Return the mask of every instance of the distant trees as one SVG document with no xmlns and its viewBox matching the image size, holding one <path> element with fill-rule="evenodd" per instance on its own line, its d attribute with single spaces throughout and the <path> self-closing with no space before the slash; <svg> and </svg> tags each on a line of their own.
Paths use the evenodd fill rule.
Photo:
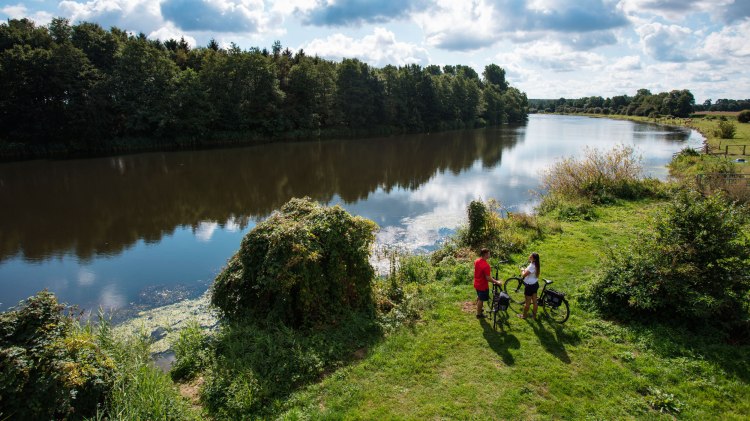
<svg viewBox="0 0 750 421">
<path fill-rule="evenodd" d="M 55 18 L 49 26 L 38 26 L 26 19 L 14 19 L 0 25 L 0 145 L 35 145 L 43 150 L 46 145 L 105 150 L 108 142 L 116 138 L 175 139 L 179 137 L 200 138 L 207 143 L 228 133 L 237 138 L 272 138 L 337 134 L 412 132 L 474 127 L 526 121 L 528 104 L 525 94 L 509 86 L 503 69 L 495 64 L 487 65 L 481 77 L 469 66 L 386 66 L 378 69 L 356 59 L 345 59 L 339 63 L 284 49 L 278 40 L 270 50 L 243 50 L 234 44 L 224 50 L 212 39 L 206 47 L 191 48 L 185 40 L 148 40 L 144 34 L 132 35 L 116 28 L 105 30 L 96 24 L 84 22 L 71 26 L 66 19 Z"/>
<path fill-rule="evenodd" d="M 568 99 L 562 98 L 555 100 L 530 100 L 530 107 L 551 112 L 613 114 L 644 116 L 667 115 L 678 117 L 687 117 L 693 112 L 695 101 L 693 94 L 688 90 L 676 90 L 654 94 L 647 89 L 639 89 L 634 96 L 622 95 L 604 99 L 600 96 L 584 97 L 576 99 Z"/>
</svg>

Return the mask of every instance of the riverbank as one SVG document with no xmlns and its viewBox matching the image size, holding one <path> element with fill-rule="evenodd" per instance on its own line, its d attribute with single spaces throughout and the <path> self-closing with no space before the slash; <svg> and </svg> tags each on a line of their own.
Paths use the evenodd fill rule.
<svg viewBox="0 0 750 421">
<path fill-rule="evenodd" d="M 413 419 L 452 418 L 456 419 L 591 418 L 637 418 L 670 419 L 676 416 L 688 418 L 743 419 L 750 415 L 750 404 L 740 397 L 750 395 L 750 347 L 712 340 L 712 333 L 677 326 L 625 324 L 605 320 L 585 308 L 579 299 L 592 282 L 606 253 L 627 247 L 641 237 L 650 220 L 666 202 L 651 200 L 596 207 L 597 218 L 592 221 L 561 222 L 561 233 L 547 235 L 527 248 L 541 253 L 543 277 L 555 280 L 554 289 L 565 292 L 571 303 L 572 317 L 562 326 L 541 318 L 540 322 L 515 318 L 520 307 L 512 306 L 499 331 L 494 331 L 490 322 L 475 319 L 472 309 L 474 294 L 468 280 L 462 285 L 437 284 L 429 294 L 434 306 L 423 315 L 423 322 L 412 329 L 401 329 L 368 350 L 362 360 L 294 393 L 284 404 L 279 419 L 295 419 L 299 417 L 361 419 L 386 418 Z M 515 264 L 500 266 L 501 279 L 515 274 Z"/>
<path fill-rule="evenodd" d="M 595 118 L 604 118 L 679 127 L 684 127 L 695 130 L 704 137 L 704 147 L 701 152 L 712 155 L 722 156 L 736 163 L 738 159 L 744 159 L 745 163 L 736 166 L 737 171 L 742 174 L 750 174 L 750 128 L 750 124 L 737 122 L 736 115 L 719 116 L 710 114 L 694 118 L 674 118 L 660 117 L 656 118 L 610 114 L 569 114 Z M 736 131 L 733 139 L 723 139 L 715 134 L 722 116 L 735 125 Z"/>
</svg>

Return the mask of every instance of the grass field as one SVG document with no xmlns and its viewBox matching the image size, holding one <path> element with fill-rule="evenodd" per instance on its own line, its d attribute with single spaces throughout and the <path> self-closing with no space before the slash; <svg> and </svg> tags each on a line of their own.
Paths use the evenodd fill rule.
<svg viewBox="0 0 750 421">
<path fill-rule="evenodd" d="M 513 306 L 502 329 L 494 332 L 490 322 L 476 320 L 470 306 L 475 296 L 470 280 L 458 286 L 428 281 L 422 290 L 435 304 L 415 327 L 400 329 L 372 347 L 359 362 L 331 373 L 323 381 L 297 391 L 282 407 L 280 417 L 286 419 L 670 419 L 675 416 L 688 419 L 749 419 L 750 407 L 750 347 L 717 342 L 710 332 L 696 332 L 672 326 L 620 325 L 587 312 L 577 300 L 598 270 L 603 251 L 638 241 L 640 231 L 646 228 L 651 214 L 662 205 L 658 202 L 636 202 L 599 209 L 599 219 L 589 222 L 563 222 L 560 234 L 550 234 L 530 246 L 541 254 L 542 276 L 556 281 L 555 288 L 568 293 L 572 307 L 571 319 L 561 327 L 543 319 L 536 321 L 517 319 Z M 516 265 L 501 266 L 501 279 L 516 273 Z"/>
</svg>

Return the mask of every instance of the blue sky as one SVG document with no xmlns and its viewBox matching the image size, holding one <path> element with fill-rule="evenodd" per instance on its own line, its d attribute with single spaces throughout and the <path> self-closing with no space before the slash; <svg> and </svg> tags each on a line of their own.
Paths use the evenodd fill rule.
<svg viewBox="0 0 750 421">
<path fill-rule="evenodd" d="M 641 87 L 656 92 L 690 88 L 699 104 L 708 99 L 750 97 L 750 0 L 411 0 L 389 1 L 357 0 L 67 0 L 0 0 L 0 19 L 28 17 L 43 25 L 56 16 L 68 17 L 72 22 L 89 21 L 163 39 L 185 37 L 192 45 L 205 45 L 212 37 L 225 46 L 233 42 L 244 48 L 269 47 L 278 39 L 283 46 L 332 59 L 356 57 L 378 67 L 388 64 L 463 64 L 473 66 L 480 74 L 486 64 L 495 63 L 506 69 L 509 81 L 533 98 L 632 95 Z"/>
</svg>

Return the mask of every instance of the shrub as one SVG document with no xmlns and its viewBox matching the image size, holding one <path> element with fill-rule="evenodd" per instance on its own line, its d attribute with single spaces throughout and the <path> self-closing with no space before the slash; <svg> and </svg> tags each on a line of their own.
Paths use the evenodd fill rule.
<svg viewBox="0 0 750 421">
<path fill-rule="evenodd" d="M 594 203 L 608 203 L 616 198 L 629 199 L 635 199 L 648 196 L 653 194 L 654 183 L 643 179 L 640 157 L 635 155 L 635 149 L 630 146 L 620 145 L 607 152 L 603 152 L 596 149 L 587 149 L 584 158 L 580 160 L 569 158 L 557 162 L 548 170 L 542 174 L 542 185 L 548 194 L 568 198 L 585 198 Z"/>
<path fill-rule="evenodd" d="M 214 283 L 211 300 L 221 311 L 224 318 L 232 320 L 266 321 L 284 324 L 293 328 L 335 323 L 337 318 L 350 311 L 372 308 L 371 287 L 374 271 L 369 262 L 370 251 L 377 225 L 367 219 L 352 216 L 339 206 L 323 207 L 308 199 L 293 199 L 266 220 L 260 223 L 243 239 L 240 249 Z"/>
<path fill-rule="evenodd" d="M 97 404 L 102 403 L 112 384 L 114 363 L 102 350 L 90 330 L 78 328 L 70 315 L 64 313 L 66 307 L 58 303 L 54 295 L 46 291 L 42 291 L 8 312 L 0 314 L 0 405 L 3 409 L 2 416 L 17 419 L 39 419 L 66 418 L 74 414 L 78 416 L 93 416 L 96 412 Z"/>
<path fill-rule="evenodd" d="M 467 242 L 469 246 L 476 248 L 485 241 L 488 229 L 487 230 L 488 217 L 489 213 L 486 205 L 480 200 L 472 200 L 467 209 L 468 219 L 469 223 L 467 235 Z"/>
<path fill-rule="evenodd" d="M 737 121 L 741 123 L 746 123 L 750 122 L 750 110 L 742 110 L 737 116 Z"/>
<path fill-rule="evenodd" d="M 196 321 L 191 321 L 180 331 L 178 340 L 173 344 L 172 348 L 175 354 L 175 361 L 171 368 L 170 373 L 171 377 L 175 380 L 190 379 L 202 370 L 207 367 L 210 361 L 210 343 L 209 338 L 203 331 L 200 325 Z"/>
<path fill-rule="evenodd" d="M 725 120 L 719 121 L 717 128 L 713 131 L 715 136 L 723 139 L 733 139 L 736 132 L 736 126 L 732 122 Z"/>
<path fill-rule="evenodd" d="M 747 221 L 746 210 L 733 204 L 720 195 L 705 197 L 694 191 L 682 191 L 658 216 L 652 227 L 652 234 L 646 236 L 628 250 L 611 252 L 600 279 L 593 284 L 589 298 L 603 313 L 624 319 L 673 320 L 710 323 L 728 329 L 741 325 L 748 316 L 747 294 L 750 290 L 750 275 L 747 270 L 750 259 L 750 249 L 744 225 Z"/>
</svg>

